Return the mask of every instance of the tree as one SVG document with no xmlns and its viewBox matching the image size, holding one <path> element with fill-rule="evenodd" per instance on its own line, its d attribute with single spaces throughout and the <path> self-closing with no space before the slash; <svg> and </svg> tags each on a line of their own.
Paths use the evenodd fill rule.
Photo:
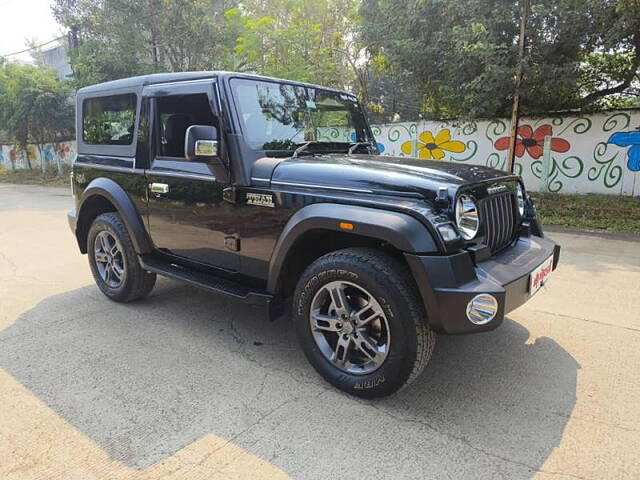
<svg viewBox="0 0 640 480">
<path fill-rule="evenodd" d="M 55 0 L 53 9 L 56 19 L 64 26 L 78 32 L 79 45 L 71 51 L 71 64 L 79 86 L 153 72 L 224 69 L 253 72 L 295 80 L 314 82 L 337 87 L 351 86 L 357 72 L 355 64 L 361 55 L 354 47 L 358 32 L 358 0 L 250 0 L 240 3 L 227 0 L 148 0 L 137 2 L 122 0 Z M 358 87 L 362 91 L 366 84 L 359 82 Z"/>
<path fill-rule="evenodd" d="M 421 110 L 428 117 L 470 118 L 504 116 L 508 114 L 513 86 L 519 18 L 518 4 L 511 0 L 425 0 L 409 3 L 396 0 L 363 0 L 363 33 L 372 52 L 384 56 L 392 69 L 412 80 L 421 96 Z M 601 108 L 621 103 L 620 94 L 634 95 L 633 82 L 638 80 L 640 53 L 640 10 L 638 0 L 535 0 L 529 17 L 527 53 L 522 90 L 522 112 L 526 114 L 547 113 L 551 111 Z"/>
<path fill-rule="evenodd" d="M 25 153 L 29 142 L 37 143 L 41 154 L 44 143 L 57 142 L 73 137 L 73 121 L 75 115 L 72 100 L 72 91 L 68 82 L 57 79 L 54 69 L 0 62 L 0 129 L 6 132 L 14 143 Z M 33 168 L 27 155 L 27 166 Z"/>
<path fill-rule="evenodd" d="M 134 75 L 166 71 L 208 70 L 225 67 L 235 40 L 228 35 L 224 13 L 233 5 L 226 0 L 144 0 L 136 3 L 125 0 L 55 0 L 53 10 L 55 18 L 64 26 L 77 32 L 79 43 L 77 48 L 72 49 L 71 62 L 78 86 L 82 86 Z"/>
<path fill-rule="evenodd" d="M 348 62 L 347 39 L 357 31 L 354 17 L 357 13 L 357 3 L 353 0 L 279 0 L 257 1 L 251 0 L 226 13 L 227 25 L 236 32 L 234 53 L 243 70 L 271 76 L 344 88 L 352 84 L 354 72 Z"/>
</svg>

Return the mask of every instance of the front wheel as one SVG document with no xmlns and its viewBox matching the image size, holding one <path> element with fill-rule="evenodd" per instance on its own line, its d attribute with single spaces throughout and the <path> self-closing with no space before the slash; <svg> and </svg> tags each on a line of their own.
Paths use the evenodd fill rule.
<svg viewBox="0 0 640 480">
<path fill-rule="evenodd" d="M 294 320 L 299 340 L 310 363 L 327 381 L 345 392 L 362 397 L 379 397 L 391 394 L 413 381 L 425 367 L 433 351 L 435 335 L 426 324 L 424 310 L 414 283 L 406 267 L 397 260 L 381 251 L 373 249 L 353 248 L 330 253 L 317 260 L 307 268 L 298 284 L 294 298 Z"/>
</svg>

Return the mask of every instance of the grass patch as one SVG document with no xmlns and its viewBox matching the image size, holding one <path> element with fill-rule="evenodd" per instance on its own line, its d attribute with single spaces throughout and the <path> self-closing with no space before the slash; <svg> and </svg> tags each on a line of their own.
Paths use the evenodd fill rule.
<svg viewBox="0 0 640 480">
<path fill-rule="evenodd" d="M 19 184 L 42 185 L 60 187 L 69 187 L 70 183 L 69 174 L 69 167 L 65 165 L 62 174 L 58 173 L 57 169 L 50 169 L 44 172 L 40 170 L 30 170 L 26 169 L 8 170 L 0 168 L 0 182 Z"/>
<path fill-rule="evenodd" d="M 538 213 L 544 225 L 553 225 L 602 232 L 640 233 L 640 197 L 592 194 L 574 195 L 530 193 L 535 202 Z"/>
</svg>

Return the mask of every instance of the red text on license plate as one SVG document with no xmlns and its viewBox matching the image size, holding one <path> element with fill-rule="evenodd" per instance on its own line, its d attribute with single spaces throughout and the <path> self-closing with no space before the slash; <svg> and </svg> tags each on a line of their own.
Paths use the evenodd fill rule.
<svg viewBox="0 0 640 480">
<path fill-rule="evenodd" d="M 540 287 L 544 284 L 550 275 L 553 269 L 553 255 L 546 260 L 530 274 L 530 286 L 529 290 L 531 295 L 532 295 L 538 291 Z"/>
</svg>

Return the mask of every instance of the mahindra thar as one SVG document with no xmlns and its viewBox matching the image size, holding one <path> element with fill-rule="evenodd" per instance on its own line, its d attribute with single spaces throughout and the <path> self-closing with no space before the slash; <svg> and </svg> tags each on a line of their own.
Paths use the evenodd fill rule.
<svg viewBox="0 0 640 480">
<path fill-rule="evenodd" d="M 352 94 L 318 86 L 230 72 L 192 72 L 159 74 L 117 80 L 80 89 L 77 94 L 77 157 L 70 175 L 75 207 L 67 216 L 81 252 L 88 254 L 90 268 L 100 290 L 113 301 L 130 302 L 149 294 L 158 274 L 265 308 L 271 319 L 290 311 L 299 342 L 311 365 L 330 383 L 348 393 L 368 398 L 391 394 L 415 379 L 429 361 L 437 334 L 479 333 L 497 328 L 507 314 L 534 295 L 558 263 L 559 247 L 544 236 L 535 210 L 520 177 L 481 166 L 380 155 L 361 106 Z"/>
</svg>

